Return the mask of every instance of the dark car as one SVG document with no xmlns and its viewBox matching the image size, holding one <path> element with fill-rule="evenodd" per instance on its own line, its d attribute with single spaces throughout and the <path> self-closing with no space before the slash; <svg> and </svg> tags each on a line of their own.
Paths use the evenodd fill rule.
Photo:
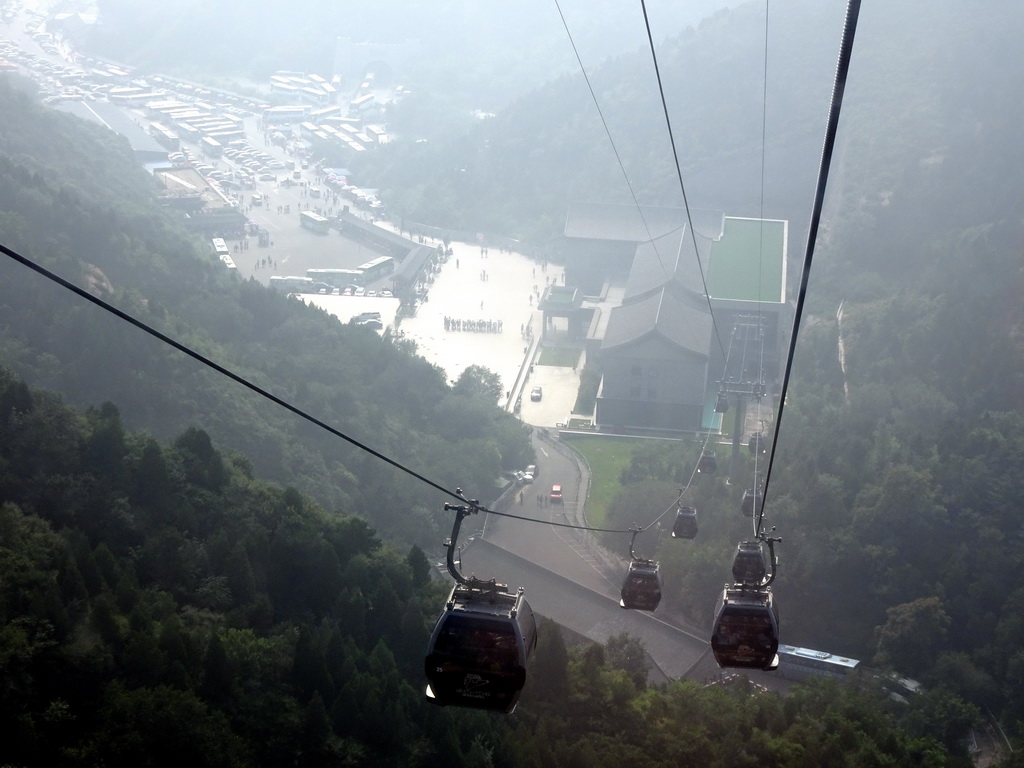
<svg viewBox="0 0 1024 768">
<path fill-rule="evenodd" d="M 530 396 L 532 401 L 536 402 L 541 401 L 543 393 L 542 388 L 538 386 L 533 388 Z"/>
</svg>

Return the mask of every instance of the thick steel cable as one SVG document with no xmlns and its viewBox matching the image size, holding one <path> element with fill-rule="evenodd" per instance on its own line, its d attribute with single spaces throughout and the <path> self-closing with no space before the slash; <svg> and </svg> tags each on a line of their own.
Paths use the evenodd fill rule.
<svg viewBox="0 0 1024 768">
<path fill-rule="evenodd" d="M 771 472 L 775 457 L 788 391 L 799 329 L 803 313 L 816 241 L 835 142 L 860 10 L 860 0 L 849 0 L 844 27 L 816 186 L 798 296 L 795 309 L 793 327 L 780 397 L 780 401 L 763 490 L 764 495 L 755 531 L 760 535 Z"/>
<path fill-rule="evenodd" d="M 465 502 L 465 497 L 459 489 L 450 490 L 392 458 L 372 448 L 214 361 L 206 356 L 87 291 L 14 250 L 0 243 L 0 252 L 33 271 L 162 342 L 288 411 L 416 479 L 432 488 L 457 500 Z M 554 523 L 497 512 L 474 501 L 468 502 L 479 511 L 528 521 L 598 532 L 630 534 L 632 529 L 601 529 Z"/>
</svg>

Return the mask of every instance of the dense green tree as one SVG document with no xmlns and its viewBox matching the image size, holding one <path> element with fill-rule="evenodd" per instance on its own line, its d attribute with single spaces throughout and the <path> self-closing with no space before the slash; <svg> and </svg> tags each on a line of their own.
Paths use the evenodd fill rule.
<svg viewBox="0 0 1024 768">
<path fill-rule="evenodd" d="M 607 662 L 611 667 L 626 672 L 638 690 L 642 690 L 646 687 L 648 674 L 650 667 L 643 644 L 636 638 L 630 636 L 626 633 L 620 633 L 609 638 L 605 644 Z"/>
<path fill-rule="evenodd" d="M 504 391 L 499 375 L 479 365 L 471 365 L 466 367 L 453 385 L 452 389 L 454 393 L 467 398 L 476 399 L 495 404 L 502 396 Z"/>
<path fill-rule="evenodd" d="M 903 671 L 911 675 L 920 675 L 944 647 L 950 620 L 943 608 L 939 597 L 928 597 L 895 606 L 887 610 L 887 621 L 878 631 L 878 652 L 876 658 L 877 663 Z"/>
</svg>

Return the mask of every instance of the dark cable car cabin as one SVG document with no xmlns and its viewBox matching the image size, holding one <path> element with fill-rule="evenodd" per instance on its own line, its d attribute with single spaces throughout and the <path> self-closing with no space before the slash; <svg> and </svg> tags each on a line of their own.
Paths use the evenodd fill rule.
<svg viewBox="0 0 1024 768">
<path fill-rule="evenodd" d="M 729 408 L 728 396 L 724 391 L 720 391 L 717 396 L 716 403 L 714 410 L 715 413 L 724 414 L 728 412 Z"/>
<path fill-rule="evenodd" d="M 761 543 L 757 541 L 745 541 L 738 544 L 732 567 L 732 574 L 737 583 L 745 585 L 760 585 L 764 580 L 767 573 L 767 565 Z"/>
<path fill-rule="evenodd" d="M 672 530 L 672 537 L 677 538 L 694 539 L 698 532 L 698 521 L 697 510 L 692 507 L 685 507 L 681 506 L 677 511 Z"/>
<path fill-rule="evenodd" d="M 726 585 L 716 614 L 711 643 L 713 652 L 719 667 L 773 670 L 778 667 L 779 623 L 770 588 L 746 589 Z"/>
<path fill-rule="evenodd" d="M 658 607 L 662 594 L 662 583 L 659 565 L 657 561 L 633 558 L 621 589 L 620 607 L 627 609 L 654 611 Z"/>
<path fill-rule="evenodd" d="M 703 474 L 712 474 L 716 472 L 718 467 L 716 452 L 704 450 L 698 461 L 697 472 Z"/>
<path fill-rule="evenodd" d="M 744 491 L 741 503 L 741 511 L 746 515 L 753 515 L 755 508 L 760 511 L 763 506 L 764 500 L 763 492 L 761 488 L 755 489 L 748 489 Z"/>
<path fill-rule="evenodd" d="M 537 641 L 536 620 L 521 588 L 516 594 L 507 594 L 505 585 L 477 581 L 455 585 L 444 610 L 433 630 L 424 664 L 427 679 L 426 698 L 439 706 L 456 706 L 512 713 L 525 683 L 527 663 Z"/>
<path fill-rule="evenodd" d="M 761 432 L 754 432 L 751 436 L 748 442 L 748 449 L 752 455 L 765 455 L 768 451 L 768 441 L 766 436 Z"/>
</svg>

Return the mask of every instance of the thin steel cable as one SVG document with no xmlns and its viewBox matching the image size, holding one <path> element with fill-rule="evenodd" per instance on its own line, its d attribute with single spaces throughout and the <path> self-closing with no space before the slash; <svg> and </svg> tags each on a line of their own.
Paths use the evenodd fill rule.
<svg viewBox="0 0 1024 768">
<path fill-rule="evenodd" d="M 667 279 L 672 279 L 674 272 L 670 273 L 665 266 L 638 199 L 624 166 L 590 79 L 582 60 L 558 0 L 555 0 L 555 4 L 577 61 L 604 129 L 610 145 L 647 235 L 663 273 Z"/>
<path fill-rule="evenodd" d="M 641 0 L 646 30 L 665 120 L 673 156 L 676 171 L 684 204 L 688 226 L 694 249 L 694 253 L 698 264 L 705 296 L 708 305 L 715 337 L 721 352 L 725 357 L 725 350 L 711 303 L 711 299 L 707 286 L 705 271 L 700 256 L 690 210 L 684 184 L 675 140 L 668 111 L 660 69 L 658 63 L 645 0 Z"/>
<path fill-rule="evenodd" d="M 764 339 L 763 326 L 764 318 L 763 307 L 764 215 L 767 103 L 769 21 L 769 0 L 765 0 L 765 14 L 763 58 L 762 105 L 759 215 L 758 281 L 757 298 L 757 307 L 758 331 L 760 338 L 757 385 L 759 388 L 764 379 Z M 753 487 L 756 493 L 761 451 L 761 428 L 763 424 L 762 413 L 763 397 L 756 397 L 756 416 L 759 430 L 755 433 L 759 436 L 754 454 L 754 478 Z M 757 508 L 755 494 L 755 508 L 751 520 L 754 536 L 758 536 L 760 524 L 759 518 L 763 513 L 763 503 Z"/>
</svg>

